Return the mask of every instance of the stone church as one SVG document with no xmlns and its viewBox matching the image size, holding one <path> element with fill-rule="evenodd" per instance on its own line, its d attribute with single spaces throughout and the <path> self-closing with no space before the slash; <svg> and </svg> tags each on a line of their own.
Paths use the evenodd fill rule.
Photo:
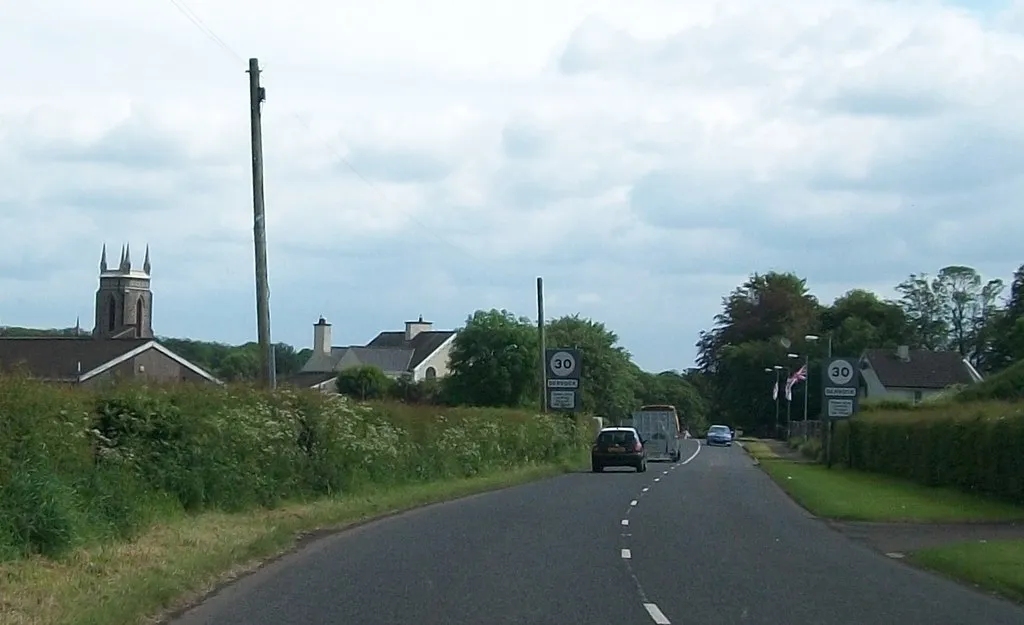
<svg viewBox="0 0 1024 625">
<path fill-rule="evenodd" d="M 132 379 L 162 382 L 197 382 L 220 383 L 214 376 L 159 343 L 154 336 L 152 323 L 153 305 L 150 252 L 147 246 L 141 269 L 132 267 L 130 245 L 123 245 L 117 267 L 109 266 L 105 244 L 100 255 L 99 284 L 96 294 L 94 327 L 91 336 L 4 337 L 0 327 L 0 372 L 21 370 L 36 378 L 56 382 L 91 385 L 114 379 Z"/>
</svg>

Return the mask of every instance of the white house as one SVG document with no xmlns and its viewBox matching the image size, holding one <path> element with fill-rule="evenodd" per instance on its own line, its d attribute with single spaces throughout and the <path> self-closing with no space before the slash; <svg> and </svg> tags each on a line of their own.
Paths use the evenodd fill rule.
<svg viewBox="0 0 1024 625">
<path fill-rule="evenodd" d="M 383 331 L 364 346 L 331 346 L 331 325 L 322 316 L 314 326 L 313 354 L 297 375 L 290 377 L 288 382 L 299 386 L 329 391 L 334 389 L 334 380 L 339 372 L 352 367 L 365 366 L 375 366 L 392 378 L 407 377 L 414 381 L 446 377 L 449 372 L 449 358 L 456 332 L 433 330 L 432 322 L 425 322 L 422 317 L 415 321 L 405 322 L 405 331 Z"/>
<path fill-rule="evenodd" d="M 917 403 L 952 386 L 971 384 L 982 380 L 982 376 L 968 361 L 955 351 L 910 350 L 906 345 L 894 349 L 867 349 L 860 358 L 861 381 L 861 396 L 865 398 L 883 398 L 910 401 Z"/>
</svg>

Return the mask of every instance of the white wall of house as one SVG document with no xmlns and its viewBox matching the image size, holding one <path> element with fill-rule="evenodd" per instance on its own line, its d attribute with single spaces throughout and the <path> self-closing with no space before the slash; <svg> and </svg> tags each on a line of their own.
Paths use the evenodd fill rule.
<svg viewBox="0 0 1024 625">
<path fill-rule="evenodd" d="M 887 390 L 882 384 L 875 371 L 866 365 L 866 361 L 861 361 L 861 375 L 864 382 L 864 387 L 861 397 L 874 399 L 886 396 Z"/>
<path fill-rule="evenodd" d="M 431 377 L 442 378 L 450 375 L 450 356 L 454 343 L 455 334 L 443 343 L 434 353 L 429 356 L 413 370 L 413 380 L 417 382 Z"/>
</svg>

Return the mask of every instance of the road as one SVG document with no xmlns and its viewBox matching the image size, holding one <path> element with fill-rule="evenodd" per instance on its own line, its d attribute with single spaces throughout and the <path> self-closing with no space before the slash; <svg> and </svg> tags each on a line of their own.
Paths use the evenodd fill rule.
<svg viewBox="0 0 1024 625">
<path fill-rule="evenodd" d="M 448 625 L 515 624 L 588 625 L 713 624 L 918 625 L 945 623 L 991 625 L 1024 623 L 1024 609 L 885 557 L 838 534 L 791 502 L 740 448 L 703 447 L 691 439 L 680 464 L 651 464 L 647 474 L 615 469 L 602 474 L 578 473 L 408 512 L 320 540 L 230 586 L 173 623 L 177 625 L 273 625 L 329 623 Z"/>
</svg>

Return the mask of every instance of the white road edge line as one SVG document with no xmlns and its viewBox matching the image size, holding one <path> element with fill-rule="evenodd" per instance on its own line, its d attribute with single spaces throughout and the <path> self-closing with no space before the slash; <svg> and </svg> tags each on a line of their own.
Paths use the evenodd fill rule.
<svg viewBox="0 0 1024 625">
<path fill-rule="evenodd" d="M 637 500 L 633 500 L 630 502 L 630 506 L 635 506 L 639 503 L 638 502 Z"/>
<path fill-rule="evenodd" d="M 630 549 L 624 548 L 622 549 L 621 550 L 621 557 L 624 559 L 631 559 L 631 553 Z"/>
<path fill-rule="evenodd" d="M 661 611 L 655 603 L 646 603 L 643 605 L 653 620 L 658 625 L 671 625 L 670 621 Z"/>
<path fill-rule="evenodd" d="M 621 521 L 621 525 L 624 526 L 628 526 L 629 524 L 629 520 L 627 519 L 622 519 Z"/>
<path fill-rule="evenodd" d="M 679 464 L 686 465 L 695 458 L 696 458 L 700 451 L 703 446 L 698 440 L 697 446 L 698 445 L 696 450 L 689 458 Z"/>
</svg>

